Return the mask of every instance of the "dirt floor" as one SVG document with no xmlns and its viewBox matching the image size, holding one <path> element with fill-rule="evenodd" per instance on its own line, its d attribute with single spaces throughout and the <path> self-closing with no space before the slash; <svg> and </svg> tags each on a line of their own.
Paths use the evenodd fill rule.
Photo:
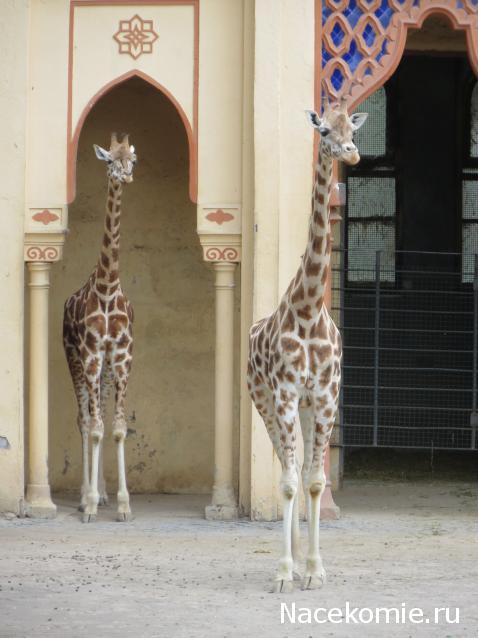
<svg viewBox="0 0 478 638">
<path fill-rule="evenodd" d="M 280 523 L 252 523 L 246 520 L 233 523 L 207 522 L 202 517 L 205 497 L 163 496 L 133 496 L 134 521 L 122 524 L 114 522 L 114 506 L 102 509 L 96 524 L 81 524 L 74 500 L 56 498 L 60 513 L 55 521 L 0 518 L 0 637 L 13 638 L 52 636 L 62 638 L 128 638 L 250 637 L 255 638 L 387 636 L 449 638 L 478 635 L 478 484 L 431 482 L 387 484 L 353 480 L 335 497 L 342 509 L 342 519 L 322 524 L 321 549 L 329 580 L 321 591 L 301 591 L 298 584 L 293 594 L 281 595 L 268 593 L 280 546 Z M 438 624 L 364 624 L 329 623 L 292 624 L 288 619 L 281 625 L 281 603 L 298 608 L 340 608 L 345 615 L 347 600 L 352 607 L 422 608 L 427 615 L 435 607 L 443 607 L 460 608 L 460 624 L 446 624 L 443 616 Z"/>
</svg>

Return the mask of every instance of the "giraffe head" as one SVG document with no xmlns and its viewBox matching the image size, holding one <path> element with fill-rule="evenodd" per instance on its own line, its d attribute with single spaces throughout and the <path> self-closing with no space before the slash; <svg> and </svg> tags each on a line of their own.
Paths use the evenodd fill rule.
<svg viewBox="0 0 478 638">
<path fill-rule="evenodd" d="M 137 160 L 134 147 L 129 145 L 128 134 L 124 134 L 121 142 L 118 141 L 116 132 L 111 134 L 111 142 L 109 152 L 94 143 L 94 148 L 97 158 L 107 162 L 107 172 L 108 178 L 115 182 L 122 183 L 129 183 L 133 181 L 133 169 Z"/>
<path fill-rule="evenodd" d="M 368 117 L 368 113 L 355 113 L 349 116 L 347 112 L 347 103 L 346 98 L 342 98 L 340 102 L 332 106 L 329 103 L 328 99 L 325 99 L 324 111 L 321 118 L 313 111 L 306 111 L 309 120 L 313 127 L 319 130 L 321 136 L 323 152 L 333 158 L 350 165 L 354 165 L 358 163 L 360 158 L 357 148 L 353 141 L 353 133 L 362 126 Z"/>
</svg>

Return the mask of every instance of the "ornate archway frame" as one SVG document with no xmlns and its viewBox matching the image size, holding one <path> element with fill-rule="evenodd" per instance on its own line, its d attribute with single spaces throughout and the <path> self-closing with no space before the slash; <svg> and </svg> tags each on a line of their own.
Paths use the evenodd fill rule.
<svg viewBox="0 0 478 638">
<path fill-rule="evenodd" d="M 440 14 L 448 19 L 453 30 L 465 30 L 468 56 L 474 73 L 478 78 L 478 4 L 473 4 L 472 0 L 388 0 L 389 23 L 384 26 L 375 12 L 382 11 L 382 0 L 356 0 L 356 12 L 362 13 L 353 17 L 353 25 L 343 13 L 349 6 L 349 0 L 315 0 L 315 75 L 314 98 L 316 112 L 320 112 L 322 96 L 322 82 L 325 82 L 329 94 L 336 99 L 346 95 L 349 110 L 353 110 L 392 76 L 402 59 L 409 29 L 420 29 L 427 18 L 434 14 Z M 344 76 L 344 80 L 338 89 L 332 81 L 332 75 L 336 71 Z M 355 46 L 361 61 L 350 66 L 350 52 Z M 342 206 L 334 188 L 331 194 L 331 206 Z M 327 294 L 327 306 L 331 306 L 330 272 Z M 366 41 L 363 30 L 368 27 L 369 33 L 373 30 L 373 37 Z M 317 155 L 319 136 L 315 136 L 314 159 Z M 337 465 L 339 460 L 332 458 L 331 465 Z M 337 180 L 337 165 L 333 172 Z"/>
<path fill-rule="evenodd" d="M 133 69 L 112 80 L 105 85 L 90 99 L 80 115 L 73 134 L 68 130 L 67 167 L 67 199 L 69 204 L 73 201 L 76 195 L 76 174 L 77 154 L 79 139 L 83 126 L 89 114 L 98 101 L 111 90 L 132 78 L 138 77 L 155 88 L 165 96 L 172 103 L 183 123 L 188 138 L 189 158 L 189 195 L 192 202 L 197 203 L 198 180 L 197 161 L 198 150 L 197 131 L 197 108 L 194 117 L 196 124 L 192 126 L 186 114 L 178 101 L 171 92 L 153 78 L 138 69 Z M 69 124 L 71 121 L 71 98 L 69 104 Z"/>
<path fill-rule="evenodd" d="M 363 13 L 353 26 L 342 13 L 348 7 L 348 0 L 316 0 L 315 9 L 316 32 L 315 45 L 315 107 L 319 110 L 321 102 L 321 85 L 323 80 L 330 94 L 337 98 L 346 95 L 349 103 L 349 108 L 353 109 L 387 81 L 397 68 L 405 48 L 408 29 L 419 29 L 431 14 L 440 14 L 448 18 L 454 30 L 465 30 L 468 53 L 473 72 L 478 76 L 478 5 L 473 4 L 472 0 L 388 0 L 391 16 L 385 28 L 375 13 L 382 6 L 380 0 L 356 0 L 358 9 Z M 353 70 L 345 57 L 353 41 L 363 59 Z M 364 42 L 363 31 L 367 26 L 374 32 L 374 39 L 371 45 Z M 340 88 L 336 88 L 331 80 L 335 70 L 345 78 Z M 331 35 L 336 23 L 343 34 L 341 41 L 336 45 Z M 322 47 L 329 59 L 324 63 Z M 324 8 L 329 15 L 324 18 Z"/>
</svg>

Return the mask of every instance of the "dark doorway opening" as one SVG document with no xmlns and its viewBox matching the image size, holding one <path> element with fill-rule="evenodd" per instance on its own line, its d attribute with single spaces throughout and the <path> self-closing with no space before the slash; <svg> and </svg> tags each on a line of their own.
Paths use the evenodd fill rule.
<svg viewBox="0 0 478 638">
<path fill-rule="evenodd" d="M 334 304 L 340 315 L 344 346 L 344 367 L 341 403 L 341 444 L 348 448 L 419 448 L 431 450 L 476 450 L 476 428 L 471 414 L 476 407 L 476 359 L 478 274 L 474 294 L 475 256 L 478 252 L 474 222 L 478 217 L 478 198 L 470 198 L 478 173 L 473 156 L 473 110 L 471 100 L 476 81 L 466 57 L 411 55 L 404 58 L 392 79 L 369 100 L 375 122 L 368 141 L 365 126 L 362 134 L 365 150 L 360 164 L 347 172 L 348 195 L 342 247 L 334 254 Z"/>
</svg>

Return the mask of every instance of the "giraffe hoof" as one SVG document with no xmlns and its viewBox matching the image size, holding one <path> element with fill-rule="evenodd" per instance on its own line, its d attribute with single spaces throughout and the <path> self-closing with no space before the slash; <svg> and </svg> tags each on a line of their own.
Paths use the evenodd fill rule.
<svg viewBox="0 0 478 638">
<path fill-rule="evenodd" d="M 98 504 L 100 506 L 107 506 L 109 501 L 108 498 L 107 494 L 100 496 Z"/>
<path fill-rule="evenodd" d="M 274 583 L 271 593 L 291 593 L 293 590 L 293 581 L 291 580 L 286 580 L 282 579 L 280 580 L 276 580 Z"/>
<path fill-rule="evenodd" d="M 96 512 L 95 514 L 91 513 L 88 513 L 84 512 L 82 518 L 82 522 L 85 523 L 95 522 L 96 520 Z"/>
<path fill-rule="evenodd" d="M 305 576 L 302 582 L 302 590 L 311 590 L 320 589 L 326 582 L 326 575 L 324 571 L 318 573 Z"/>
<path fill-rule="evenodd" d="M 131 512 L 118 512 L 117 517 L 117 521 L 120 522 L 127 522 L 133 520 L 133 517 Z"/>
</svg>

